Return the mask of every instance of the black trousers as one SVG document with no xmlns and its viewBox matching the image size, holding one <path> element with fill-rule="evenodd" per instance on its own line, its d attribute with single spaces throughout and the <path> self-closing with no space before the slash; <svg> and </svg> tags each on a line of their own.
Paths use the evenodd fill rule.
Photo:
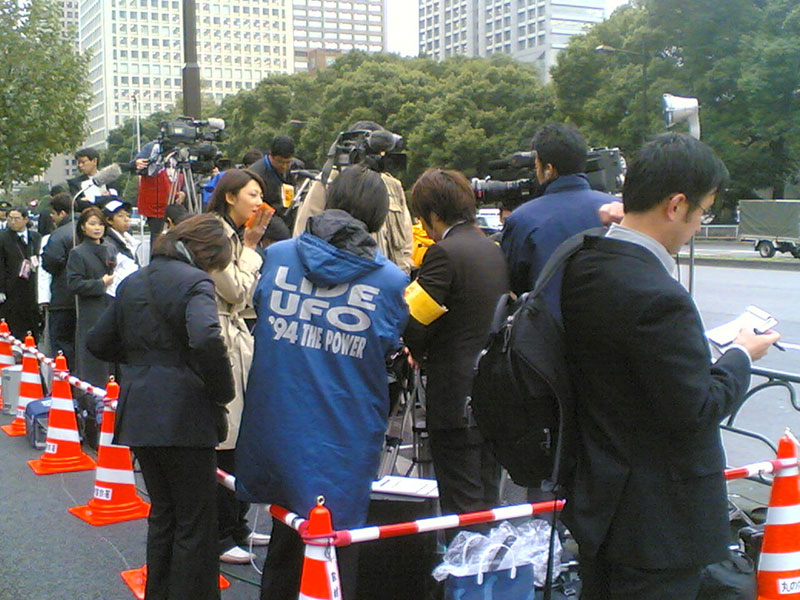
<svg viewBox="0 0 800 600">
<path fill-rule="evenodd" d="M 140 465 L 151 503 L 151 510 L 148 519 L 146 600 L 219 600 L 217 535 L 215 453 L 213 448 L 156 447 L 132 447 Z"/>
<path fill-rule="evenodd" d="M 581 600 L 694 600 L 699 592 L 701 577 L 701 566 L 683 569 L 643 569 L 610 563 L 600 556 L 590 559 L 580 556 L 580 572 L 582 583 Z"/>
<path fill-rule="evenodd" d="M 455 514 L 489 509 L 498 506 L 499 498 L 499 484 L 501 472 L 499 464 L 476 428 L 429 430 L 431 453 L 439 490 L 439 500 L 442 514 Z M 458 532 L 454 530 L 446 530 L 448 541 Z M 469 529 L 480 531 L 488 530 L 487 526 L 476 526 Z"/>
<path fill-rule="evenodd" d="M 297 532 L 280 521 L 274 519 L 269 547 L 262 575 L 260 600 L 297 600 L 301 579 L 305 545 Z M 358 544 L 336 549 L 343 600 L 354 600 L 357 582 L 358 562 Z"/>
<path fill-rule="evenodd" d="M 218 530 L 219 542 L 218 547 L 219 555 L 237 545 L 247 548 L 247 538 L 251 531 L 248 525 L 246 517 L 251 504 L 236 499 L 235 493 L 224 486 L 217 485 Z M 218 467 L 231 474 L 235 474 L 234 469 L 235 459 L 235 449 L 229 450 L 216 450 Z"/>
<path fill-rule="evenodd" d="M 51 348 L 55 354 L 60 350 L 64 353 L 69 369 L 75 369 L 75 347 L 76 315 L 75 311 L 71 309 L 49 309 L 49 331 Z"/>
</svg>

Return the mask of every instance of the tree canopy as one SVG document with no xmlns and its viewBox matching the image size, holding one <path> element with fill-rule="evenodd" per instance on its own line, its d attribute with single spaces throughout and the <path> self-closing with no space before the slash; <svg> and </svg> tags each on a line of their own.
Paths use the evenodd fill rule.
<svg viewBox="0 0 800 600">
<path fill-rule="evenodd" d="M 755 194 L 755 189 L 772 188 L 774 197 L 781 197 L 785 183 L 797 173 L 800 148 L 800 41 L 800 6 L 794 0 L 731 0 L 725 3 L 723 12 L 717 0 L 638 0 L 617 10 L 610 18 L 592 28 L 586 35 L 573 38 L 551 73 L 559 114 L 577 125 L 592 143 L 605 143 L 611 139 L 631 156 L 643 137 L 663 131 L 661 96 L 665 93 L 699 98 L 703 139 L 719 153 L 731 172 L 730 202 Z M 620 50 L 614 54 L 596 51 L 597 46 L 607 46 Z"/>
<path fill-rule="evenodd" d="M 28 2 L 0 1 L 0 121 L 0 185 L 9 190 L 14 181 L 26 181 L 39 174 L 48 166 L 53 155 L 73 149 L 86 137 L 85 127 L 91 93 L 87 80 L 88 56 L 78 55 L 70 36 L 64 35 L 60 18 L 61 8 L 52 0 L 32 0 Z"/>
</svg>

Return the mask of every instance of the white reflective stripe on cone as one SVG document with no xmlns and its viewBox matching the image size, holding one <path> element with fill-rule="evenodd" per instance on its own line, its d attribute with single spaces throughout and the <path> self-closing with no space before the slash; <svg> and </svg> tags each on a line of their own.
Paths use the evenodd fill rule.
<svg viewBox="0 0 800 600">
<path fill-rule="evenodd" d="M 769 506 L 767 512 L 766 525 L 783 525 L 796 524 L 800 523 L 800 505 L 792 505 L 788 506 Z"/>
<path fill-rule="evenodd" d="M 127 448 L 127 446 L 121 445 L 113 444 L 113 434 L 104 432 L 101 432 L 99 440 L 99 444 L 102 446 L 116 448 Z"/>
<path fill-rule="evenodd" d="M 70 442 L 80 443 L 78 432 L 74 430 L 54 427 L 49 427 L 47 433 L 47 438 L 49 439 Z"/>
<path fill-rule="evenodd" d="M 774 553 L 766 553 L 762 552 L 758 562 L 758 571 L 797 573 L 800 569 L 800 552 Z"/>
<path fill-rule="evenodd" d="M 40 384 L 41 382 L 39 374 L 35 373 L 30 373 L 23 371 L 21 373 L 20 382 L 23 383 L 36 384 Z"/>
<path fill-rule="evenodd" d="M 60 410 L 71 413 L 74 412 L 74 405 L 72 400 L 68 399 L 55 397 L 51 399 L 50 410 Z"/>
<path fill-rule="evenodd" d="M 305 557 L 311 559 L 323 562 L 327 562 L 326 552 L 327 546 L 309 545 L 305 545 Z"/>
<path fill-rule="evenodd" d="M 796 476 L 800 475 L 800 471 L 796 465 L 792 467 L 788 467 L 784 468 L 777 472 L 774 476 L 776 478 L 781 477 L 785 477 Z"/>
<path fill-rule="evenodd" d="M 120 484 L 129 484 L 134 485 L 135 483 L 133 472 L 125 469 L 113 469 L 102 467 L 96 467 L 96 482 Z"/>
</svg>

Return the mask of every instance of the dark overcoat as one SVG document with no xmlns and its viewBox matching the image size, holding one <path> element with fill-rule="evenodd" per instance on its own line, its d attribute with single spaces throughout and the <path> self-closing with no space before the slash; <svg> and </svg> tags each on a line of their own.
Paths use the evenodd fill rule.
<svg viewBox="0 0 800 600">
<path fill-rule="evenodd" d="M 6 294 L 6 301 L 0 305 L 0 316 L 6 319 L 13 336 L 22 341 L 29 330 L 38 338 L 39 317 L 37 299 L 37 275 L 32 269 L 27 278 L 20 277 L 20 271 L 23 261 L 39 255 L 41 242 L 41 235 L 34 231 L 28 230 L 28 241 L 26 245 L 17 232 L 8 228 L 0 231 L 0 293 Z"/>
</svg>

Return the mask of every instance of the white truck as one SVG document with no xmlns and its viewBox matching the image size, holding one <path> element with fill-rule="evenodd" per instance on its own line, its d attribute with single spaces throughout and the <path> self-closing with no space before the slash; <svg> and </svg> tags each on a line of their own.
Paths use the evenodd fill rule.
<svg viewBox="0 0 800 600">
<path fill-rule="evenodd" d="M 739 202 L 739 219 L 738 240 L 754 242 L 754 249 L 764 258 L 771 258 L 778 252 L 789 253 L 796 258 L 800 258 L 800 200 L 743 200 Z"/>
</svg>

